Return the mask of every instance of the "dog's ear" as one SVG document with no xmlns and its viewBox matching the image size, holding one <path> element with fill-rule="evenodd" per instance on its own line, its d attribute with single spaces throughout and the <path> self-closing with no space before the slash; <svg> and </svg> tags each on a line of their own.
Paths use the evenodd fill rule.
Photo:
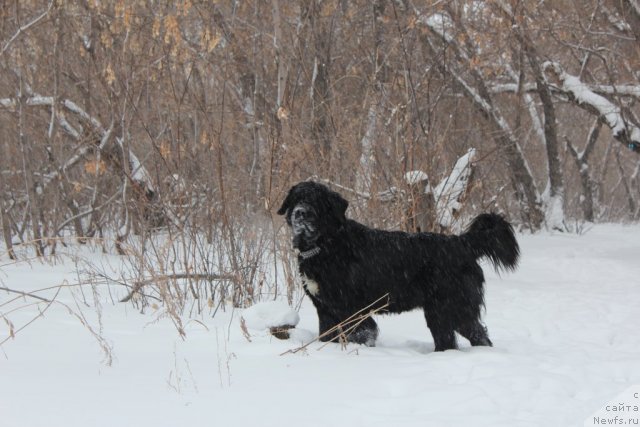
<svg viewBox="0 0 640 427">
<path fill-rule="evenodd" d="M 278 215 L 285 215 L 287 211 L 291 206 L 292 202 L 292 198 L 293 188 L 291 188 L 281 206 L 277 212 Z"/>
<path fill-rule="evenodd" d="M 345 213 L 347 208 L 349 204 L 347 200 L 342 197 L 341 195 L 336 192 L 330 191 L 327 198 L 329 203 L 331 212 L 336 219 L 342 224 L 342 223 L 346 222 L 346 217 Z"/>
</svg>

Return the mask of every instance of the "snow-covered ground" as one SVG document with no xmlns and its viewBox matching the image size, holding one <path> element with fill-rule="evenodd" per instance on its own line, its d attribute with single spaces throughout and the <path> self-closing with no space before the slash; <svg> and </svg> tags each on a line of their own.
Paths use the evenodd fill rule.
<svg viewBox="0 0 640 427">
<path fill-rule="evenodd" d="M 623 390 L 640 383 L 640 226 L 599 225 L 582 236 L 570 234 L 519 235 L 523 256 L 518 272 L 500 277 L 487 267 L 486 320 L 494 348 L 472 348 L 460 338 L 461 350 L 434 354 L 432 341 L 421 312 L 378 318 L 381 333 L 377 348 L 313 343 L 304 351 L 280 355 L 300 345 L 296 340 L 280 341 L 259 330 L 250 330 L 250 343 L 240 329 L 241 310 L 220 312 L 213 319 L 203 316 L 186 324 L 187 339 L 181 340 L 169 318 L 157 319 L 157 313 L 140 314 L 129 304 L 112 302 L 108 289 L 100 290 L 101 323 L 92 307 L 85 307 L 64 288 L 57 298 L 86 315 L 85 321 L 112 346 L 113 365 L 105 366 L 103 350 L 85 326 L 65 308 L 55 304 L 40 318 L 0 347 L 0 427 L 154 426 L 579 426 Z M 77 280 L 74 262 L 12 264 L 4 257 L 0 263 L 0 286 L 27 291 Z M 316 315 L 307 299 L 301 307 L 298 338 L 309 339 L 304 329 L 317 334 Z M 45 306 L 31 306 L 7 315 L 17 329 Z M 16 295 L 0 291 L 0 342 L 9 335 L 9 326 L 1 319 L 14 305 L 1 305 Z M 84 255 L 117 264 L 118 258 L 84 250 Z M 640 417 L 633 409 L 634 401 L 629 412 L 610 412 L 611 416 Z M 122 296 L 125 290 L 110 289 Z"/>
</svg>

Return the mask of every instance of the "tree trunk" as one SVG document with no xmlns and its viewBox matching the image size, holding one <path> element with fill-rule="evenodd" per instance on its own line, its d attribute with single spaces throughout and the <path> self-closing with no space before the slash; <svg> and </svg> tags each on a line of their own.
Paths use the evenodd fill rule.
<svg viewBox="0 0 640 427">
<path fill-rule="evenodd" d="M 43 239 L 40 220 L 40 203 L 39 196 L 34 179 L 34 173 L 31 161 L 33 158 L 31 146 L 28 141 L 25 133 L 24 122 L 24 107 L 26 103 L 26 97 L 21 86 L 20 96 L 18 100 L 18 137 L 22 159 L 22 163 L 28 202 L 28 211 L 31 222 L 34 241 L 33 242 L 37 256 L 44 256 L 45 249 Z"/>
<path fill-rule="evenodd" d="M 12 238 L 10 225 L 7 217 L 6 216 L 5 206 L 4 200 L 0 200 L 0 224 L 2 228 L 3 237 L 9 258 L 12 260 L 17 260 L 13 247 Z M 2 175 L 0 172 L 0 188 L 4 188 L 4 184 L 2 181 Z"/>
<path fill-rule="evenodd" d="M 557 131 L 557 125 L 555 109 L 550 90 L 546 81 L 543 75 L 538 54 L 533 44 L 526 35 L 522 34 L 522 39 L 527 57 L 535 78 L 538 94 L 541 100 L 544 114 L 544 144 L 546 151 L 549 181 L 548 188 L 545 192 L 546 198 L 544 202 L 546 205 L 546 220 L 549 227 L 558 230 L 564 230 L 565 226 L 564 199 L 564 183 L 559 154 Z"/>
<path fill-rule="evenodd" d="M 593 222 L 595 218 L 594 197 L 594 191 L 595 185 L 591 175 L 588 163 L 589 157 L 592 152 L 599 135 L 602 125 L 602 120 L 596 119 L 589 133 L 585 149 L 580 154 L 567 138 L 567 146 L 570 153 L 574 159 L 576 165 L 579 172 L 582 191 L 580 203 L 583 213 L 584 221 Z"/>
<path fill-rule="evenodd" d="M 245 126 L 249 133 L 252 146 L 252 158 L 251 167 L 248 172 L 252 179 L 257 199 L 261 201 L 264 197 L 264 191 L 262 167 L 263 157 L 262 150 L 266 143 L 262 131 L 263 122 L 265 115 L 258 107 L 256 100 L 258 96 L 256 83 L 257 79 L 255 71 L 256 65 L 250 61 L 245 52 L 246 48 L 240 44 L 241 40 L 227 23 L 219 7 L 214 6 L 214 19 L 230 46 L 234 69 L 239 77 L 239 83 L 237 87 L 236 94 L 244 116 Z M 255 13 L 258 14 L 259 1 L 256 5 Z"/>
<path fill-rule="evenodd" d="M 330 170 L 333 133 L 331 110 L 330 69 L 331 65 L 331 25 L 325 22 L 326 18 L 320 16 L 321 0 L 310 0 L 308 13 L 312 35 L 312 45 L 314 60 L 311 86 L 312 120 L 311 127 L 311 137 L 315 144 L 317 153 L 320 161 L 319 168 L 326 171 Z"/>
<path fill-rule="evenodd" d="M 372 90 L 370 96 L 371 99 L 365 123 L 365 130 L 361 140 L 360 170 L 356 177 L 356 190 L 363 192 L 372 192 L 371 188 L 375 171 L 375 144 L 378 128 L 379 118 L 382 112 L 386 98 L 386 92 L 384 86 L 385 80 L 384 65 L 384 54 L 382 48 L 384 34 L 382 21 L 386 4 L 386 0 L 376 0 L 373 5 L 374 46 L 373 47 L 373 67 Z"/>
</svg>

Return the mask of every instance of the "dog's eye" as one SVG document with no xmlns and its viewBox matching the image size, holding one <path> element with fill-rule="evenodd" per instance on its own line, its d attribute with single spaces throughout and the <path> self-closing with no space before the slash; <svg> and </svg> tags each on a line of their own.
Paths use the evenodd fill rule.
<svg viewBox="0 0 640 427">
<path fill-rule="evenodd" d="M 295 210 L 293 213 L 293 217 L 297 220 L 304 220 L 313 219 L 313 213 L 310 211 L 299 209 L 300 210 Z"/>
</svg>

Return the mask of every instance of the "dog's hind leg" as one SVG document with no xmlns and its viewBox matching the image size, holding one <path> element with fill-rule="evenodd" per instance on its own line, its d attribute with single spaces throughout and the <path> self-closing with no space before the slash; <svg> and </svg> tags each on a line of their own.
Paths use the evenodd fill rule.
<svg viewBox="0 0 640 427">
<path fill-rule="evenodd" d="M 458 332 L 471 343 L 472 346 L 492 346 L 492 343 L 488 336 L 487 328 L 481 324 L 479 320 L 475 319 L 464 324 L 457 328 L 457 332 Z"/>
</svg>

